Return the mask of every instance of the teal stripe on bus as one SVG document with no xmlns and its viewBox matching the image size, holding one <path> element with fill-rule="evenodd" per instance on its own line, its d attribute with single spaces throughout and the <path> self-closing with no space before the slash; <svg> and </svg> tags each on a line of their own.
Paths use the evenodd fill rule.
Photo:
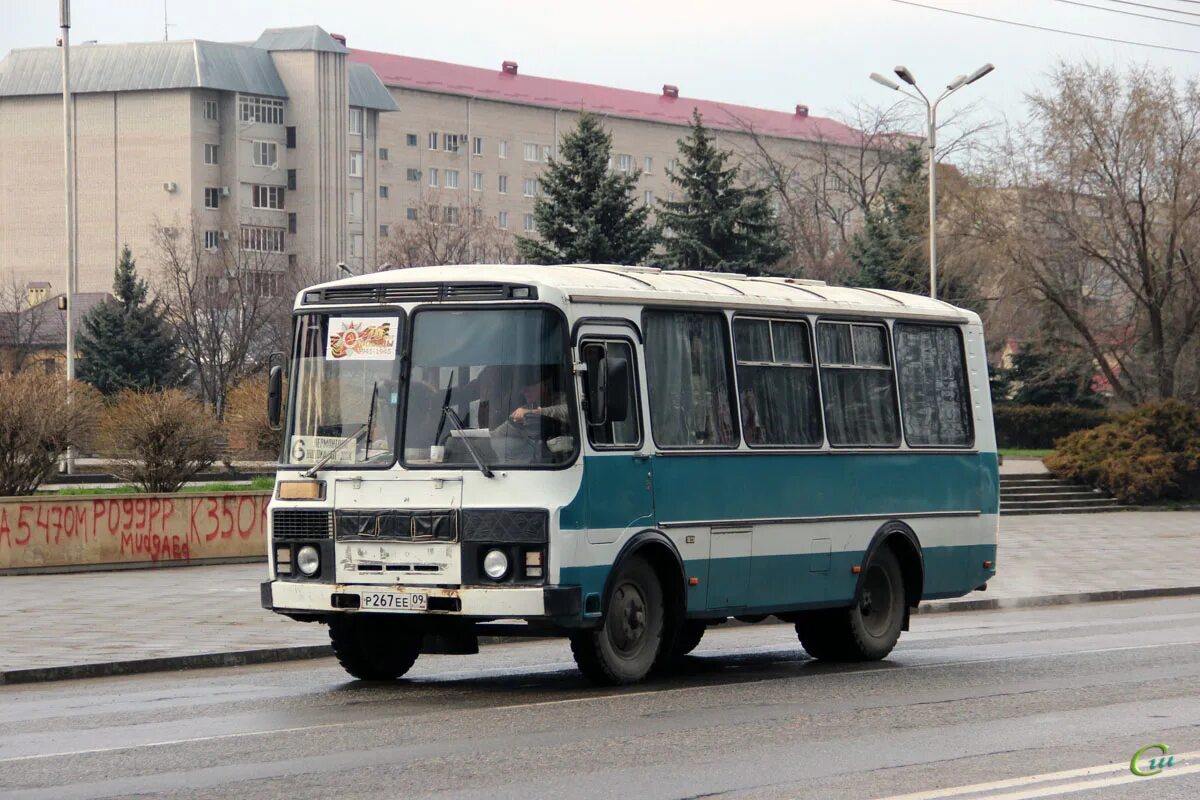
<svg viewBox="0 0 1200 800">
<path fill-rule="evenodd" d="M 624 455 L 586 457 L 581 490 L 561 512 L 560 525 L 563 530 L 622 529 L 638 521 L 639 528 L 672 522 L 870 515 L 902 516 L 922 513 L 971 511 L 987 514 L 999 513 L 999 483 L 996 453 L 927 453 L 907 452 L 827 454 L 762 453 L 746 454 L 660 454 L 647 461 Z M 648 493 L 638 491 L 640 477 L 652 472 L 654 490 L 652 519 Z"/>
</svg>

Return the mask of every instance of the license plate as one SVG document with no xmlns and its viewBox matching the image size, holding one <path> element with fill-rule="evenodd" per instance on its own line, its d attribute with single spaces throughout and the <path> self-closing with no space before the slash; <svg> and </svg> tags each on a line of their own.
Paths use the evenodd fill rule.
<svg viewBox="0 0 1200 800">
<path fill-rule="evenodd" d="M 383 609 L 423 611 L 427 609 L 427 594 L 419 592 L 410 593 L 402 592 L 363 592 L 361 596 L 361 609 Z"/>
</svg>

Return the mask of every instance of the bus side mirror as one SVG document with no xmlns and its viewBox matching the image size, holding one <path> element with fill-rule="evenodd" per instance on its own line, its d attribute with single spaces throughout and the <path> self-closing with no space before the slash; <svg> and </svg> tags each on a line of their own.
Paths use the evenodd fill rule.
<svg viewBox="0 0 1200 800">
<path fill-rule="evenodd" d="M 628 359 L 609 354 L 605 360 L 606 386 L 605 408 L 607 421 L 612 422 L 624 422 L 629 414 L 630 376 L 630 369 Z"/>
<path fill-rule="evenodd" d="M 280 364 L 270 367 L 268 382 L 267 395 L 267 419 L 272 430 L 279 430 L 281 421 L 283 386 L 283 368 Z"/>
</svg>

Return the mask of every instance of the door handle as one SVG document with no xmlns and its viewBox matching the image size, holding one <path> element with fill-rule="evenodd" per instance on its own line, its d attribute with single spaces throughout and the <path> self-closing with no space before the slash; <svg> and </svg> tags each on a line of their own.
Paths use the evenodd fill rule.
<svg viewBox="0 0 1200 800">
<path fill-rule="evenodd" d="M 634 454 L 632 458 L 635 462 L 640 463 L 645 463 L 649 461 L 650 457 L 648 454 Z"/>
</svg>

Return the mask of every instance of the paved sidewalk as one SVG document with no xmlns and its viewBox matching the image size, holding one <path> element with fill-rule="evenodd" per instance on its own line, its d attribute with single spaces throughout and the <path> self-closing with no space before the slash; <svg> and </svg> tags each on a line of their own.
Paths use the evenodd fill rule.
<svg viewBox="0 0 1200 800">
<path fill-rule="evenodd" d="M 0 673 L 16 670 L 328 644 L 324 625 L 294 623 L 260 609 L 258 583 L 266 578 L 265 564 L 253 564 L 50 575 L 0 577 L 1 626 Z M 975 593 L 956 603 L 996 599 L 1007 601 L 1051 595 L 1200 586 L 1200 512 L 1125 512 L 1106 514 L 1057 515 L 1003 518 L 998 559 L 999 574 L 985 593 Z"/>
</svg>

